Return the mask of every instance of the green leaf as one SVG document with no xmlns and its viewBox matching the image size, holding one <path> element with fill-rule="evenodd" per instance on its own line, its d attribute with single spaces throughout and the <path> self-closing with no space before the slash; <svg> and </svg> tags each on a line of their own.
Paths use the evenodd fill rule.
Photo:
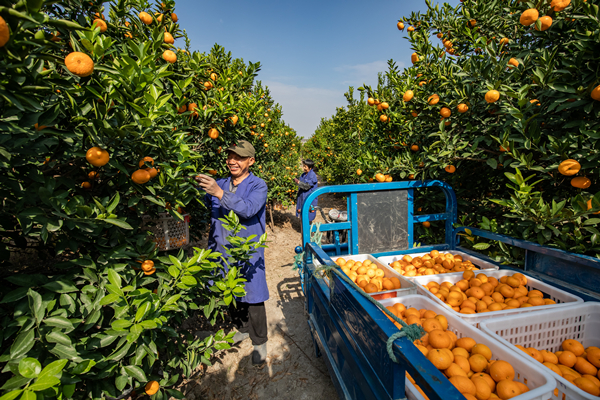
<svg viewBox="0 0 600 400">
<path fill-rule="evenodd" d="M 484 250 L 489 248 L 490 246 L 490 244 L 486 243 L 478 243 L 474 245 L 473 244 L 473 248 L 475 248 L 477 250 Z"/>
<path fill-rule="evenodd" d="M 23 356 L 32 349 L 35 343 L 34 339 L 35 335 L 34 330 L 31 329 L 25 332 L 21 332 L 17 337 L 13 343 L 10 350 L 10 354 L 12 359 L 16 359 Z"/>
<path fill-rule="evenodd" d="M 116 330 L 124 330 L 132 325 L 132 322 L 127 320 L 121 319 L 122 320 L 113 321 L 111 324 L 112 328 Z"/>
<path fill-rule="evenodd" d="M 118 390 L 123 391 L 123 390 L 128 383 L 129 379 L 127 376 L 123 375 L 120 375 L 116 377 L 115 382 L 115 386 Z"/>
<path fill-rule="evenodd" d="M 36 382 L 34 384 L 30 385 L 28 389 L 35 391 L 41 391 L 57 385 L 60 384 L 60 379 L 57 378 L 52 376 L 43 376 L 45 377 L 38 378 Z"/>
<path fill-rule="evenodd" d="M 113 269 L 109 269 L 108 272 L 108 278 L 111 283 L 115 286 L 119 288 L 121 287 L 121 278 L 119 274 L 114 270 Z"/>
<path fill-rule="evenodd" d="M 103 306 L 103 305 L 107 305 L 111 304 L 116 301 L 120 299 L 120 296 L 116 294 L 109 294 L 102 298 L 102 299 L 99 304 Z"/>
<path fill-rule="evenodd" d="M 42 304 L 42 299 L 41 295 L 32 289 L 29 289 L 28 293 L 29 301 L 29 306 L 32 314 L 35 318 L 38 324 L 40 323 L 44 316 L 45 310 Z"/>
<path fill-rule="evenodd" d="M 17 390 L 11 391 L 5 394 L 1 397 L 0 396 L 0 400 L 13 400 L 17 398 L 23 391 L 24 390 L 21 389 Z"/>
<path fill-rule="evenodd" d="M 64 317 L 56 316 L 54 317 L 49 317 L 43 320 L 44 324 L 51 326 L 69 330 L 69 331 L 74 329 L 74 327 L 71 321 Z"/>
<path fill-rule="evenodd" d="M 97 363 L 93 360 L 85 360 L 81 362 L 76 366 L 76 367 L 71 370 L 71 373 L 79 375 L 84 374 L 90 371 L 93 366 Z"/>
<path fill-rule="evenodd" d="M 182 276 L 181 282 L 188 286 L 193 286 L 197 285 L 197 279 L 192 276 L 184 276 L 183 278 Z"/>
<path fill-rule="evenodd" d="M 129 365 L 124 367 L 124 368 L 128 375 L 132 377 L 141 383 L 146 383 L 148 380 L 144 372 L 140 367 L 133 365 Z"/>
<path fill-rule="evenodd" d="M 65 334 L 59 331 L 55 330 L 46 335 L 46 340 L 50 343 L 58 343 L 62 344 L 66 346 L 72 346 L 72 343 L 70 337 Z"/>
<path fill-rule="evenodd" d="M 17 389 L 21 387 L 31 380 L 32 379 L 21 376 L 15 376 L 6 381 L 5 383 L 0 389 L 4 390 L 8 390 Z"/>
<path fill-rule="evenodd" d="M 38 376 L 42 369 L 40 362 L 36 359 L 28 357 L 21 360 L 18 365 L 19 373 L 23 376 L 27 378 L 34 378 Z"/>
<path fill-rule="evenodd" d="M 79 291 L 77 287 L 69 280 L 65 279 L 57 279 L 42 286 L 51 291 L 59 293 L 69 293 Z"/>
<path fill-rule="evenodd" d="M 149 302 L 145 302 L 139 307 L 136 313 L 135 319 L 136 321 L 140 321 L 151 308 L 151 303 Z"/>
<path fill-rule="evenodd" d="M 120 200 L 120 197 L 118 192 L 117 192 L 107 207 L 107 213 L 112 213 L 112 212 L 116 207 L 118 204 Z"/>
<path fill-rule="evenodd" d="M 128 223 L 124 221 L 119 219 L 114 219 L 108 218 L 106 219 L 102 219 L 104 222 L 112 224 L 119 227 L 123 229 L 132 230 L 134 229 Z"/>
<path fill-rule="evenodd" d="M 69 360 L 63 359 L 59 360 L 57 360 L 49 364 L 45 367 L 44 368 L 39 375 L 39 379 L 40 378 L 44 376 L 55 376 L 61 373 L 68 361 Z"/>
<path fill-rule="evenodd" d="M 172 265 L 168 267 L 168 271 L 169 273 L 172 277 L 176 278 L 179 276 L 180 270 L 174 265 Z"/>
<path fill-rule="evenodd" d="M 585 225 L 596 225 L 600 224 L 600 219 L 596 218 L 591 218 L 587 220 L 582 224 Z"/>
</svg>

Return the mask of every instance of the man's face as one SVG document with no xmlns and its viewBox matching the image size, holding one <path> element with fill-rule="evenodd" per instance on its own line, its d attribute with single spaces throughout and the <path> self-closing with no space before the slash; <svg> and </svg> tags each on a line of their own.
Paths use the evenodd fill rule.
<svg viewBox="0 0 600 400">
<path fill-rule="evenodd" d="M 243 157 L 233 152 L 229 152 L 228 157 L 226 163 L 230 171 L 231 175 L 235 178 L 240 177 L 244 175 L 248 172 L 250 166 L 254 165 L 255 159 L 251 157 Z"/>
<path fill-rule="evenodd" d="M 304 164 L 302 164 L 303 171 L 306 173 L 309 172 L 310 168 Z"/>
</svg>

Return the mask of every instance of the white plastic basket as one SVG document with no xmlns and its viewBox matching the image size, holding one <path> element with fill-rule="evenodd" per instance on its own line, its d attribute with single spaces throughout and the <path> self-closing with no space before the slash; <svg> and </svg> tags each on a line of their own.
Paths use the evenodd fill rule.
<svg viewBox="0 0 600 400">
<path fill-rule="evenodd" d="M 423 288 L 427 283 L 434 281 L 440 283 L 447 281 L 454 284 L 462 280 L 462 274 L 449 276 L 451 275 L 432 275 L 417 277 L 412 281 L 417 285 L 418 292 L 427 296 L 448 309 L 448 312 L 464 320 L 470 324 L 477 326 L 481 321 L 507 315 L 513 315 L 549 309 L 557 309 L 566 307 L 584 302 L 581 298 L 547 284 L 527 275 L 527 289 L 532 290 L 536 289 L 544 293 L 545 297 L 554 300 L 556 304 L 496 311 L 473 314 L 463 314 L 455 311 L 429 291 Z M 482 271 L 485 275 L 499 279 L 504 276 L 510 276 L 517 272 L 512 270 L 491 270 L 487 271 Z"/>
<path fill-rule="evenodd" d="M 401 284 L 401 288 L 373 293 L 369 295 L 376 300 L 381 300 L 386 298 L 417 294 L 417 288 L 415 284 L 401 275 L 396 271 L 388 266 L 383 264 L 375 257 L 369 254 L 362 254 L 358 255 L 348 255 L 340 257 L 332 257 L 332 259 L 335 263 L 338 259 L 361 261 L 369 260 L 384 271 L 384 277 L 390 278 L 394 277 L 398 278 Z"/>
<path fill-rule="evenodd" d="M 440 254 L 444 254 L 449 253 L 455 255 L 461 255 L 464 261 L 470 261 L 482 271 L 493 270 L 497 270 L 500 268 L 493 264 L 461 251 L 451 250 L 440 251 Z M 412 257 L 421 257 L 430 253 L 426 252 L 419 252 L 421 253 L 402 254 L 390 256 L 378 257 L 377 259 L 386 265 L 391 265 L 393 262 L 401 260 L 406 254 Z M 444 274 L 435 274 L 438 275 L 448 276 L 452 274 L 461 275 L 463 272 L 449 272 Z M 407 279 L 412 280 L 418 277 L 405 277 Z"/>
<path fill-rule="evenodd" d="M 418 295 L 412 295 L 399 298 L 387 299 L 379 302 L 386 307 L 398 303 L 403 303 L 407 308 L 412 307 L 419 309 L 424 308 L 445 316 L 448 321 L 448 330 L 452 331 L 458 338 L 465 337 L 471 337 L 478 343 L 482 343 L 489 347 L 492 352 L 492 359 L 500 359 L 511 363 L 515 370 L 515 380 L 526 383 L 530 391 L 513 398 L 513 400 L 545 400 L 551 398 L 556 382 L 549 374 L 541 370 L 532 362 L 522 357 L 517 356 L 514 352 L 499 343 L 488 335 L 449 313 L 447 308 L 441 306 L 426 297 Z M 424 400 L 424 398 L 410 381 L 406 378 L 406 394 L 409 399 Z"/>
<path fill-rule="evenodd" d="M 559 351 L 563 341 L 567 339 L 575 339 L 582 343 L 584 347 L 595 346 L 600 347 L 600 302 L 586 302 L 574 306 L 562 308 L 559 313 L 553 310 L 534 312 L 518 316 L 488 319 L 480 324 L 480 329 L 520 356 L 526 358 L 530 357 L 516 347 L 517 344 L 526 347 L 533 347 L 539 350 L 547 350 L 552 352 Z M 558 395 L 553 394 L 552 398 L 557 400 L 572 399 L 593 399 L 598 400 L 598 398 L 582 390 L 557 374 L 546 368 L 547 372 L 557 380 Z"/>
<path fill-rule="evenodd" d="M 148 229 L 154 233 L 154 240 L 161 251 L 176 249 L 181 247 L 189 243 L 189 224 L 190 218 L 189 214 L 183 214 L 184 220 L 179 220 L 174 218 L 168 213 L 159 213 L 159 218 L 154 220 L 148 218 L 144 218 L 145 223 L 154 222 L 155 226 L 148 227 Z"/>
</svg>

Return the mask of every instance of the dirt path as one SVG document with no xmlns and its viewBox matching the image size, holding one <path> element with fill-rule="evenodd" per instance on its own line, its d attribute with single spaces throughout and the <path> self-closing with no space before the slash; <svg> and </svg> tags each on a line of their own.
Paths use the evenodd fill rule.
<svg viewBox="0 0 600 400">
<path fill-rule="evenodd" d="M 291 210 L 274 213 L 275 231 L 267 230 L 270 243 L 265 252 L 267 275 L 270 297 L 266 304 L 269 333 L 267 364 L 260 368 L 251 365 L 251 355 L 253 347 L 250 340 L 246 341 L 218 354 L 212 366 L 206 369 L 193 381 L 188 382 L 184 389 L 187 399 L 192 400 L 206 399 L 268 399 L 272 400 L 287 399 L 318 399 L 337 400 L 338 396 L 330 377 L 323 358 L 316 358 L 313 343 L 304 312 L 304 299 L 297 271 L 293 270 L 294 256 L 294 248 L 301 244 L 300 225 Z"/>
</svg>

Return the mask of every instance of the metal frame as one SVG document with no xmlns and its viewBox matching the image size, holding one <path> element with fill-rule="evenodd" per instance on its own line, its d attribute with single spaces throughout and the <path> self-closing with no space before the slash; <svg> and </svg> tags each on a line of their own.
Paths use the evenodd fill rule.
<svg viewBox="0 0 600 400">
<path fill-rule="evenodd" d="M 444 182 L 434 180 L 330 186 L 319 188 L 308 197 L 302 210 L 302 247 L 295 248 L 298 253 L 304 252 L 303 263 L 298 266 L 305 298 L 305 306 L 309 316 L 308 322 L 314 342 L 316 355 L 325 354 L 327 367 L 340 397 L 344 399 L 399 399 L 405 397 L 405 371 L 409 372 L 431 400 L 456 400 L 464 398 L 423 355 L 406 337 L 396 340 L 393 345 L 393 350 L 400 363 L 392 363 L 384 349 L 387 338 L 398 331 L 391 321 L 360 293 L 333 274 L 331 279 L 314 272 L 317 267 L 323 265 L 336 266 L 328 254 L 359 254 L 357 231 L 357 193 L 384 190 L 408 190 L 408 214 L 409 249 L 375 254 L 379 256 L 415 252 L 413 224 L 428 221 L 445 220 L 445 243 L 418 247 L 419 252 L 428 252 L 434 249 L 443 250 L 459 250 L 473 254 L 497 265 L 496 261 L 458 245 L 458 235 L 468 229 L 472 235 L 505 243 L 525 250 L 525 262 L 522 270 L 527 274 L 588 300 L 600 301 L 600 284 L 594 287 L 596 280 L 590 278 L 590 273 L 600 282 L 600 260 L 587 256 L 571 253 L 475 228 L 462 227 L 454 229 L 453 225 L 457 220 L 457 200 L 453 189 Z M 348 222 L 321 224 L 321 231 L 348 230 L 348 245 L 337 243 L 320 246 L 310 241 L 310 233 L 316 229 L 308 223 L 308 207 L 315 198 L 326 193 L 348 193 Z M 413 210 L 414 188 L 440 187 L 446 197 L 446 211 L 440 214 L 415 215 Z"/>
</svg>

